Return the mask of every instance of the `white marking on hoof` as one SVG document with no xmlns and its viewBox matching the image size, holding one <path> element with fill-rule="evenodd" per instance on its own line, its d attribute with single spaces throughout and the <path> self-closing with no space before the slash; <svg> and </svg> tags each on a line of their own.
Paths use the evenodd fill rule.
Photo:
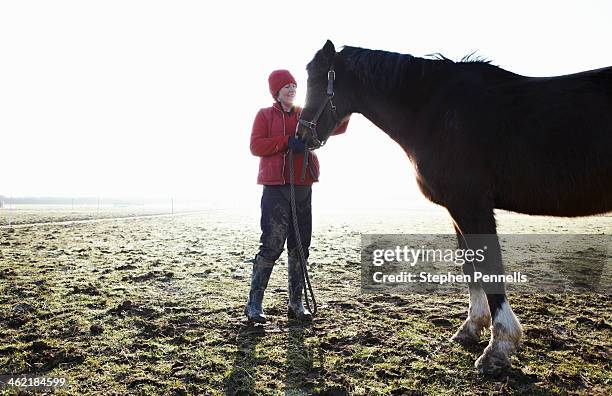
<svg viewBox="0 0 612 396">
<path fill-rule="evenodd" d="M 451 338 L 451 341 L 456 342 L 462 345 L 470 345 L 479 342 L 481 336 L 483 331 L 491 326 L 491 317 L 487 299 L 484 290 L 479 287 L 478 288 L 470 289 L 470 303 L 468 311 L 468 317 L 465 321 Z"/>
<path fill-rule="evenodd" d="M 476 360 L 475 367 L 482 373 L 489 374 L 493 374 L 503 369 L 510 367 L 510 361 L 509 356 L 518 348 L 522 334 L 522 327 L 517 319 L 508 303 L 504 302 L 497 314 L 491 328 L 491 340 L 481 356 Z"/>
<path fill-rule="evenodd" d="M 509 368 L 511 365 L 509 355 L 500 350 L 508 347 L 499 343 L 494 346 L 490 343 L 479 358 L 475 361 L 475 367 L 481 374 L 496 374 L 505 369 Z"/>
</svg>

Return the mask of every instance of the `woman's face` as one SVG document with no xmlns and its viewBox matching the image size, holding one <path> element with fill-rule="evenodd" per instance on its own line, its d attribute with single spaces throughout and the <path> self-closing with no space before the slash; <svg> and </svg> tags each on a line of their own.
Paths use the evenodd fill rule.
<svg viewBox="0 0 612 396">
<path fill-rule="evenodd" d="M 277 98 L 280 102 L 286 105 L 292 105 L 295 98 L 296 92 L 296 88 L 297 88 L 296 84 L 290 83 L 280 89 Z"/>
</svg>

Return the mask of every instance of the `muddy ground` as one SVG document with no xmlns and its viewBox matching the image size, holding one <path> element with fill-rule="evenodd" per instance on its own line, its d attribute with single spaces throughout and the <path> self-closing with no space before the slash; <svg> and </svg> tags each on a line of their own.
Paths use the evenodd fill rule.
<svg viewBox="0 0 612 396">
<path fill-rule="evenodd" d="M 523 347 L 512 358 L 513 368 L 498 376 L 482 376 L 472 367 L 487 340 L 470 350 L 448 342 L 450 337 L 466 317 L 467 295 L 363 294 L 360 290 L 360 233 L 453 233 L 451 223 L 444 211 L 380 211 L 372 210 L 319 213 L 315 217 L 311 275 L 319 303 L 319 312 L 312 325 L 302 326 L 286 319 L 286 256 L 282 257 L 272 276 L 265 302 L 270 324 L 255 328 L 245 325 L 242 312 L 247 295 L 251 260 L 258 246 L 258 214 L 213 210 L 197 214 L 85 223 L 0 228 L 0 374 L 29 373 L 68 377 L 71 387 L 57 390 L 56 394 L 191 394 L 384 395 L 437 394 L 612 394 L 611 296 L 591 293 L 537 294 L 510 294 L 509 299 L 524 327 Z M 580 220 L 536 218 L 499 213 L 500 232 L 612 234 L 612 217 L 593 217 Z"/>
</svg>

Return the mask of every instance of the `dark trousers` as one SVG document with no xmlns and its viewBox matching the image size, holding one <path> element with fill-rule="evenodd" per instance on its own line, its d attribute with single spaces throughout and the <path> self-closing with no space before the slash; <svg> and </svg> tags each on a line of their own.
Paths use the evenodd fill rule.
<svg viewBox="0 0 612 396">
<path fill-rule="evenodd" d="M 287 241 L 288 253 L 298 257 L 297 246 L 294 229 L 290 197 L 290 184 L 283 185 L 264 186 L 261 202 L 261 219 L 260 223 L 262 232 L 260 242 L 259 255 L 272 262 L 278 259 L 284 250 L 285 241 Z M 295 196 L 299 231 L 306 260 L 308 258 L 311 239 L 312 227 L 311 196 L 311 186 L 305 186 L 295 185 Z"/>
</svg>

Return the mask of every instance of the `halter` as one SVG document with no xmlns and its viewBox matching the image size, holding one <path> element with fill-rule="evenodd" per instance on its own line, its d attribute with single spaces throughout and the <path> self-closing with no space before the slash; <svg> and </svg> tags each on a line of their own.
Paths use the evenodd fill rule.
<svg viewBox="0 0 612 396">
<path fill-rule="evenodd" d="M 319 138 L 316 130 L 318 121 L 327 105 L 329 103 L 332 115 L 336 123 L 339 123 L 339 118 L 337 114 L 337 108 L 333 102 L 334 94 L 334 88 L 335 72 L 332 65 L 328 72 L 327 89 L 327 99 L 321 104 L 312 121 L 307 121 L 301 118 L 298 120 L 299 124 L 309 129 L 311 133 L 315 145 L 313 149 L 321 148 L 326 142 L 327 138 L 321 141 Z"/>
</svg>

